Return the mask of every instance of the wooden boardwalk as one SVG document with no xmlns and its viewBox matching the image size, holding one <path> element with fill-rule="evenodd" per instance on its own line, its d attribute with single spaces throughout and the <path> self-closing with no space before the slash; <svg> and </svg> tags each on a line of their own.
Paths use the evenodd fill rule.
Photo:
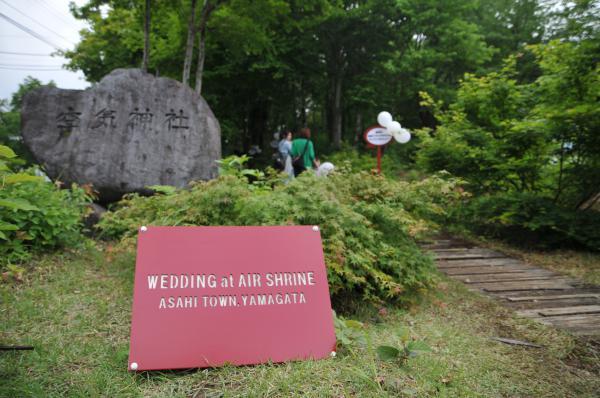
<svg viewBox="0 0 600 398">
<path fill-rule="evenodd" d="M 467 242 L 451 239 L 443 239 L 423 247 L 434 254 L 439 269 L 448 276 L 464 283 L 471 289 L 496 298 L 504 305 L 515 310 L 518 315 L 549 325 L 566 330 L 574 335 L 600 338 L 600 286 L 586 285 L 580 281 L 524 262 L 495 251 L 473 246 Z"/>
</svg>

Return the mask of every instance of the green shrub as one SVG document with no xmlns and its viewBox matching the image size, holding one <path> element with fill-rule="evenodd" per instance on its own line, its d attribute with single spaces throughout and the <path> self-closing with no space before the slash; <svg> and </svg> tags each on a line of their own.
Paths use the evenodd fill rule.
<svg viewBox="0 0 600 398">
<path fill-rule="evenodd" d="M 499 238 L 517 244 L 539 246 L 548 248 L 565 247 L 576 247 L 600 251 L 600 213 L 592 210 L 582 211 L 568 209 L 556 204 L 552 200 L 533 193 L 505 193 L 478 197 L 472 200 L 465 206 L 456 210 L 453 216 L 460 224 L 468 226 L 473 231 L 490 237 Z"/>
<path fill-rule="evenodd" d="M 336 167 L 357 172 L 362 171 L 370 172 L 376 170 L 377 166 L 377 149 L 362 147 L 358 149 L 345 144 L 342 149 L 331 154 L 322 157 L 321 161 L 328 161 L 333 163 Z M 406 145 L 402 145 L 393 141 L 383 149 L 383 154 L 381 163 L 382 169 L 382 173 L 386 176 L 394 178 L 399 176 L 408 177 L 413 177 L 415 170 L 410 169 L 414 163 L 413 159 L 414 144 L 412 141 Z M 416 176 L 417 179 L 422 176 Z"/>
<path fill-rule="evenodd" d="M 25 260 L 34 252 L 49 249 L 74 243 L 80 236 L 81 219 L 85 209 L 85 203 L 89 202 L 89 197 L 83 189 L 76 186 L 61 190 L 54 184 L 41 177 L 34 175 L 34 168 L 21 172 L 13 172 L 9 166 L 19 162 L 13 151 L 6 147 L 0 145 L 0 265 L 18 262 Z"/>
<path fill-rule="evenodd" d="M 432 285 L 433 265 L 430 258 L 422 254 L 415 242 L 415 238 L 435 229 L 435 223 L 423 217 L 430 214 L 440 215 L 443 211 L 443 203 L 453 201 L 456 196 L 455 181 L 436 177 L 417 183 L 400 183 L 366 173 L 335 173 L 327 178 L 318 178 L 308 172 L 288 184 L 266 183 L 270 177 L 260 177 L 241 169 L 237 175 L 229 174 L 212 181 L 193 183 L 189 190 L 181 190 L 174 194 L 149 197 L 129 195 L 112 211 L 105 214 L 99 225 L 105 236 L 123 239 L 125 245 L 131 245 L 139 225 L 320 225 L 331 292 L 335 299 L 357 294 L 372 300 L 392 299 L 397 300 L 413 298 L 416 292 Z M 252 174 L 252 184 L 246 177 Z M 444 185 L 444 189 L 433 188 Z"/>
</svg>

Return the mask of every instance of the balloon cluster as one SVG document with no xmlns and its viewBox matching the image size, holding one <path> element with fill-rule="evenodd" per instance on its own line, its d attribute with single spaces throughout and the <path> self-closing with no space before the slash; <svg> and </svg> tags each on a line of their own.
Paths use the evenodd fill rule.
<svg viewBox="0 0 600 398">
<path fill-rule="evenodd" d="M 411 136 L 410 132 L 406 129 L 402 128 L 399 122 L 393 120 L 392 116 L 389 112 L 383 111 L 378 114 L 377 120 L 380 125 L 386 128 L 386 129 L 393 137 L 398 143 L 404 144 L 411 140 Z"/>
</svg>

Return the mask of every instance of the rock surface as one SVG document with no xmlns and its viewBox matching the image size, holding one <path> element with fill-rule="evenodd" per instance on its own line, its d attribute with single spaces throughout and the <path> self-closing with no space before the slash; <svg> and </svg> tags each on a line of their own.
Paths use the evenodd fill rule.
<svg viewBox="0 0 600 398">
<path fill-rule="evenodd" d="M 22 134 L 26 145 L 51 178 L 67 183 L 91 183 L 103 202 L 116 200 L 126 192 L 146 192 L 146 187 L 153 185 L 168 185 L 183 187 L 193 180 L 204 180 L 216 177 L 218 170 L 216 162 L 221 156 L 220 125 L 205 100 L 188 87 L 173 79 L 157 78 L 138 69 L 117 69 L 102 79 L 97 85 L 85 90 L 67 90 L 49 87 L 43 87 L 32 91 L 24 97 L 22 109 Z"/>
</svg>

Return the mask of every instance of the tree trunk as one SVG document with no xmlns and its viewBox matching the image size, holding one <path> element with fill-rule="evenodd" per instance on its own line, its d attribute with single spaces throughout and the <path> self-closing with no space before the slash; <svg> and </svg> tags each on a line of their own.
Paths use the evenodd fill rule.
<svg viewBox="0 0 600 398">
<path fill-rule="evenodd" d="M 342 83 L 342 78 L 341 74 L 336 74 L 334 77 L 334 84 L 333 113 L 332 117 L 333 121 L 332 142 L 334 148 L 338 150 L 341 146 L 342 130 L 342 112 L 341 105 Z"/>
<path fill-rule="evenodd" d="M 356 111 L 355 130 L 355 135 L 354 144 L 358 144 L 362 139 L 363 132 L 362 123 L 362 112 L 359 110 Z"/>
<path fill-rule="evenodd" d="M 150 9 L 150 0 L 145 0 L 145 9 L 144 32 L 144 48 L 142 66 L 142 70 L 147 73 L 149 60 L 150 34 L 150 14 L 151 16 Z"/>
<path fill-rule="evenodd" d="M 257 145 L 261 150 L 265 150 L 264 143 L 264 137 L 266 133 L 268 133 L 267 123 L 268 119 L 268 110 L 269 106 L 268 101 L 256 99 L 250 116 L 249 125 L 250 123 L 249 131 L 251 139 L 251 145 Z"/>
<path fill-rule="evenodd" d="M 191 69 L 193 55 L 194 41 L 196 32 L 194 23 L 195 17 L 197 0 L 192 0 L 191 5 L 191 12 L 188 24 L 188 31 L 184 63 L 183 72 L 182 83 L 185 85 L 189 85 L 189 81 Z"/>
<path fill-rule="evenodd" d="M 334 93 L 335 89 L 334 88 L 333 80 L 330 76 L 328 83 L 328 87 L 327 94 L 325 100 L 324 114 L 326 117 L 325 123 L 327 130 L 328 138 L 328 142 L 331 143 L 333 142 L 333 134 L 334 126 L 333 119 L 334 97 Z"/>
<path fill-rule="evenodd" d="M 577 210 L 584 210 L 582 211 L 588 210 L 594 208 L 597 203 L 600 203 L 600 192 L 589 197 L 583 201 L 580 202 L 577 207 Z"/>
<path fill-rule="evenodd" d="M 556 192 L 554 199 L 554 203 L 557 203 L 563 189 L 563 176 L 564 166 L 565 144 L 565 140 L 563 135 L 561 142 L 561 152 L 560 156 L 559 169 L 558 184 Z"/>
<path fill-rule="evenodd" d="M 307 107 L 306 100 L 306 96 L 304 88 L 304 83 L 305 82 L 301 81 L 300 86 L 300 125 L 304 127 L 305 126 L 307 126 L 307 113 L 306 109 Z"/>
<path fill-rule="evenodd" d="M 198 56 L 196 73 L 195 84 L 195 92 L 199 95 L 201 95 L 202 87 L 202 82 L 204 66 L 205 56 L 206 27 L 210 15 L 216 6 L 218 2 L 213 4 L 208 0 L 204 0 L 204 3 L 198 29 L 200 33 L 199 37 L 199 41 Z"/>
</svg>

